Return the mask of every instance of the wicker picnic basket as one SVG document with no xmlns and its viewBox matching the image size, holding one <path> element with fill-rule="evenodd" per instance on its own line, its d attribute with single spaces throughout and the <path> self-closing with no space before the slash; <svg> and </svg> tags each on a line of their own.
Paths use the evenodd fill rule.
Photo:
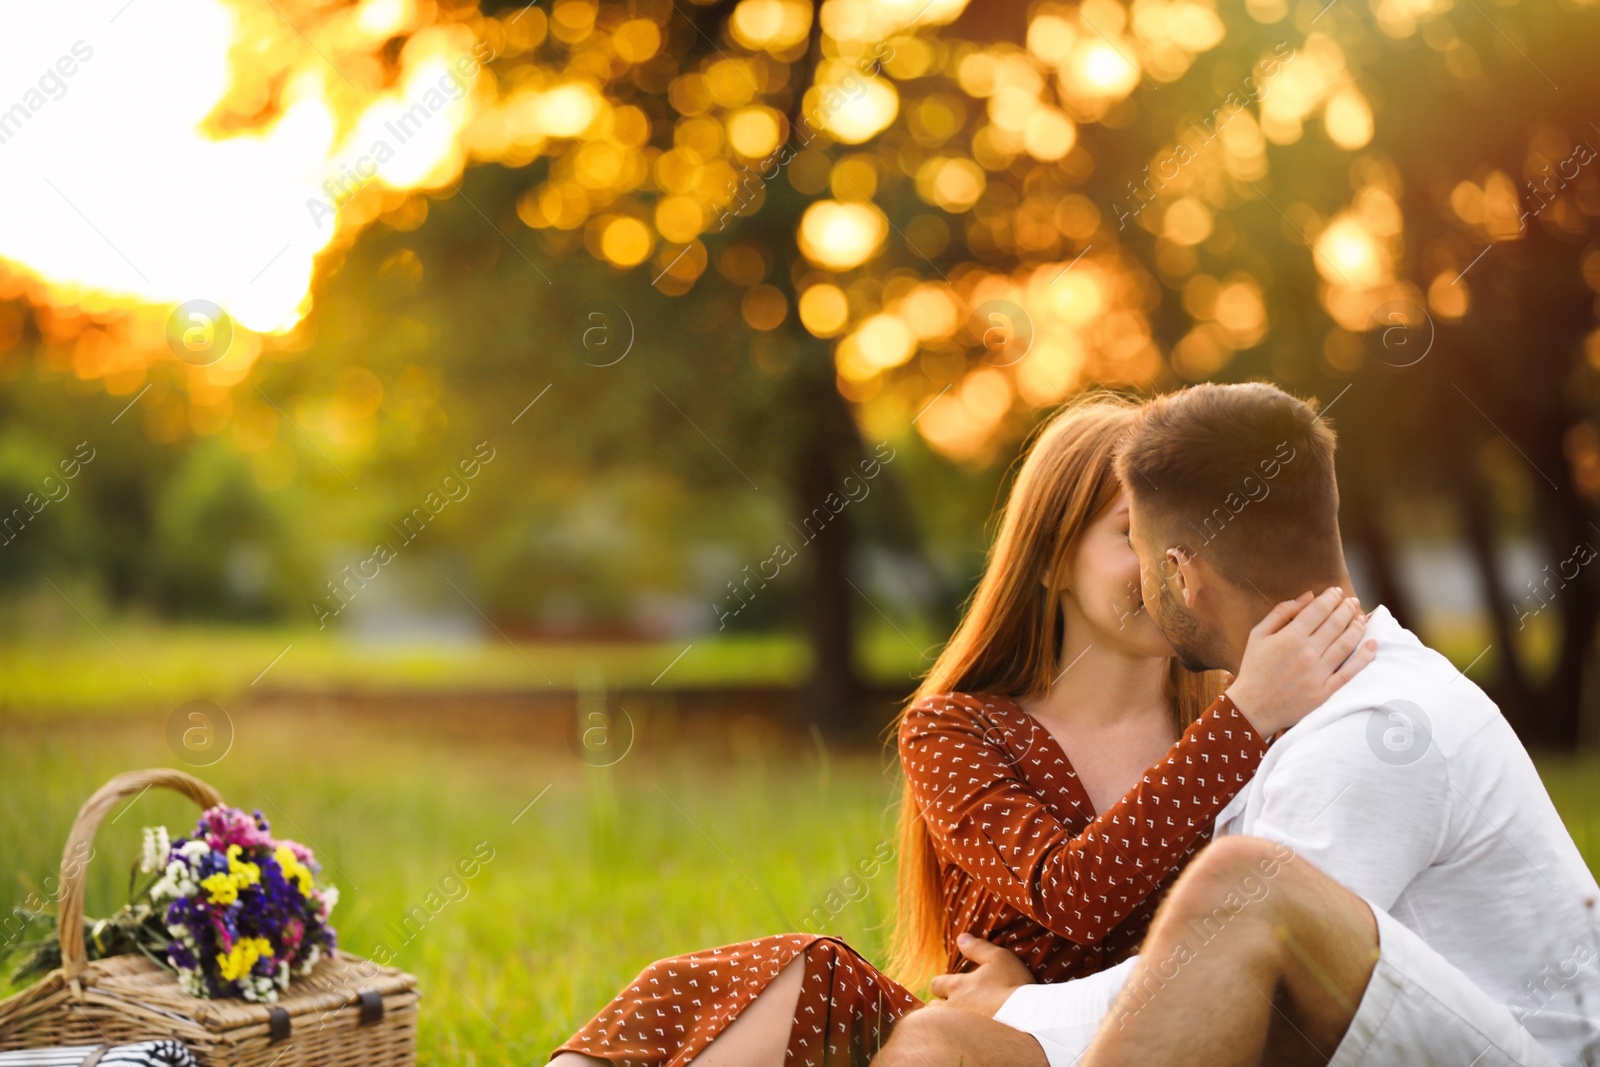
<svg viewBox="0 0 1600 1067">
<path fill-rule="evenodd" d="M 72 827 L 63 856 L 58 923 L 63 965 L 30 987 L 0 1002 L 0 1051 L 68 1045 L 114 1044 L 161 1038 L 181 1040 L 204 1067 L 393 1067 L 414 1065 L 418 995 L 415 976 L 339 950 L 320 960 L 309 974 L 297 977 L 274 1004 L 232 999 L 208 1000 L 187 995 L 172 972 L 137 953 L 87 961 L 83 937 L 84 853 L 104 815 L 121 800 L 155 786 L 179 791 L 205 810 L 222 801 L 215 788 L 181 771 L 160 768 L 121 774 L 97 791 L 82 807 Z"/>
</svg>

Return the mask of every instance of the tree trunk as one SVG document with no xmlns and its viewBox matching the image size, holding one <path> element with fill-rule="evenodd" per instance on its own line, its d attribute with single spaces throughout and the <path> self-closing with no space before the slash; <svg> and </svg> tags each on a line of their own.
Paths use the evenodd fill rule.
<svg viewBox="0 0 1600 1067">
<path fill-rule="evenodd" d="M 1490 622 L 1499 666 L 1491 695 L 1521 737 L 1530 739 L 1540 724 L 1536 701 L 1520 655 L 1500 574 L 1493 515 L 1474 463 L 1459 451 L 1453 454 L 1451 483 L 1471 557 L 1483 588 L 1484 607 Z"/>
<path fill-rule="evenodd" d="M 1538 377 L 1541 418 L 1519 420 L 1524 428 L 1518 434 L 1515 421 L 1507 432 L 1519 436 L 1537 474 L 1530 477 L 1551 573 L 1566 584 L 1559 591 L 1560 638 L 1554 670 L 1537 695 L 1536 741 L 1567 752 L 1577 748 L 1583 717 L 1584 682 L 1594 655 L 1596 615 L 1600 608 L 1600 562 L 1594 556 L 1600 536 L 1590 517 L 1590 509 L 1575 484 L 1565 447 L 1567 431 L 1590 414 L 1582 397 L 1574 390 L 1569 362 L 1562 360 L 1544 368 Z M 1573 352 L 1592 321 L 1592 292 L 1580 282 L 1580 267 L 1570 243 L 1552 241 L 1544 231 L 1535 231 L 1536 251 L 1545 264 L 1560 264 L 1559 273 L 1546 284 L 1530 285 L 1531 351 L 1556 353 Z"/>
<path fill-rule="evenodd" d="M 1588 521 L 1582 504 L 1569 484 L 1563 491 L 1543 493 L 1542 512 L 1547 516 L 1546 543 L 1552 559 L 1551 572 L 1560 572 L 1568 559 L 1576 565 L 1583 559 L 1588 559 L 1560 592 L 1559 610 L 1561 637 L 1554 671 L 1539 698 L 1540 709 L 1536 737 L 1539 742 L 1567 751 L 1575 749 L 1579 741 L 1584 677 L 1594 646 L 1597 605 L 1591 568 L 1600 566 L 1594 554 L 1600 543 Z M 1580 547 L 1588 549 L 1588 557 L 1576 555 Z"/>
<path fill-rule="evenodd" d="M 793 373 L 799 405 L 793 479 L 796 549 L 802 557 L 803 611 L 812 658 L 811 671 L 801 697 L 807 718 L 832 735 L 856 733 L 873 725 L 860 722 L 861 687 L 854 663 L 854 601 L 860 598 L 850 583 L 854 516 L 844 502 L 843 480 L 862 453 L 856 422 L 834 383 L 827 345 L 811 340 Z"/>
<path fill-rule="evenodd" d="M 1393 543 L 1384 525 L 1372 492 L 1364 484 L 1344 497 L 1352 505 L 1348 513 L 1354 541 L 1362 548 L 1377 601 L 1386 607 L 1400 624 L 1414 631 L 1418 629 L 1416 615 L 1408 594 L 1400 582 Z M 1357 481 L 1364 483 L 1369 475 L 1364 471 L 1358 475 Z"/>
</svg>

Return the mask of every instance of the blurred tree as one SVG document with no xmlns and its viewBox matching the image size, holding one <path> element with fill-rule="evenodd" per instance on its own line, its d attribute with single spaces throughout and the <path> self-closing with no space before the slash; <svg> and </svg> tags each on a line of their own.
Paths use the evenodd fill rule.
<svg viewBox="0 0 1600 1067">
<path fill-rule="evenodd" d="M 250 476 L 248 459 L 213 439 L 186 450 L 180 467 L 155 496 L 149 583 L 154 605 L 168 614 L 243 619 L 267 617 L 292 594 L 282 587 L 307 580 L 306 570 L 291 556 L 298 542 L 290 522 L 281 522 Z"/>
<path fill-rule="evenodd" d="M 688 6 L 561 0 L 550 9 L 503 8 L 482 29 L 501 54 L 502 95 L 467 134 L 477 156 L 513 163 L 540 158 L 518 212 L 555 250 L 583 245 L 618 268 L 641 267 L 665 293 L 731 285 L 752 330 L 790 332 L 810 375 L 826 363 L 869 437 L 913 424 L 932 446 L 961 462 L 986 463 L 1064 395 L 1087 381 L 1148 387 L 1262 375 L 1344 406 L 1348 523 L 1385 601 L 1411 616 L 1394 557 L 1395 483 L 1439 479 L 1481 570 L 1497 648 L 1492 688 L 1530 738 L 1569 744 L 1578 736 L 1580 682 L 1594 654 L 1595 579 L 1585 570 L 1560 580 L 1561 650 L 1547 680 L 1534 683 L 1502 572 L 1506 535 L 1531 529 L 1555 566 L 1570 558 L 1593 509 L 1574 473 L 1597 466 L 1590 368 L 1580 349 L 1595 312 L 1583 265 L 1599 204 L 1587 116 L 1594 75 L 1580 42 L 1593 39 L 1598 13 L 1583 1 L 1454 11 L 1435 0 L 1373 0 L 1368 5 L 1257 0 L 1225 10 L 1203 0 L 1095 0 L 965 9 L 960 2 L 897 6 L 864 0 L 744 0 Z M 1468 440 L 1502 435 L 1527 458 L 1538 505 L 1506 513 Z M 838 425 L 818 387 L 804 409 L 815 427 Z M 1505 356 L 1531 340 L 1545 356 L 1531 373 Z M 858 446 L 841 430 L 841 459 L 808 469 L 839 471 Z M 800 477 L 802 508 L 826 477 Z"/>
<path fill-rule="evenodd" d="M 1333 369 L 1353 371 L 1349 418 L 1363 438 L 1346 484 L 1385 485 L 1389 497 L 1425 484 L 1448 498 L 1474 560 L 1491 626 L 1489 688 L 1528 740 L 1570 748 L 1597 704 L 1595 642 L 1600 580 L 1589 566 L 1600 543 L 1594 520 L 1600 493 L 1600 439 L 1594 425 L 1600 405 L 1600 350 L 1594 334 L 1600 261 L 1594 221 L 1600 210 L 1600 137 L 1592 107 L 1600 82 L 1585 44 L 1600 28 L 1594 5 L 1552 4 L 1454 12 L 1378 24 L 1385 48 L 1360 64 L 1386 105 L 1375 128 L 1374 154 L 1404 214 L 1404 241 L 1396 250 L 1395 274 L 1407 283 L 1364 321 L 1336 307 L 1326 349 Z M 1515 536 L 1532 540 L 1542 573 L 1519 588 L 1509 572 L 1506 544 Z M 1378 320 L 1365 354 L 1347 331 L 1369 327 Z"/>
<path fill-rule="evenodd" d="M 953 543 L 970 550 L 936 569 L 968 579 L 977 540 L 970 499 L 946 505 L 938 491 L 977 478 L 987 500 L 995 464 L 1060 399 L 1092 382 L 1139 390 L 1264 376 L 1322 401 L 1342 435 L 1347 534 L 1384 602 L 1413 625 L 1423 605 L 1401 581 L 1400 546 L 1418 540 L 1422 505 L 1442 504 L 1448 520 L 1425 534 L 1469 546 L 1494 634 L 1478 671 L 1528 738 L 1570 745 L 1596 696 L 1594 623 L 1600 591 L 1585 554 L 1600 486 L 1595 294 L 1600 288 L 1594 68 L 1585 51 L 1600 25 L 1593 0 L 1454 5 L 1445 0 L 1093 0 L 994 5 L 876 0 L 554 0 L 550 6 L 441 4 L 429 14 L 484 42 L 493 58 L 460 125 L 458 161 L 489 162 L 434 200 L 371 183 L 353 192 L 340 218 L 388 223 L 325 256 L 316 316 L 245 364 L 234 392 L 175 367 L 155 372 L 140 415 L 155 441 L 227 431 L 263 486 L 305 478 L 317 499 L 341 501 L 299 521 L 379 529 L 402 492 L 482 436 L 501 441 L 539 478 L 521 496 L 486 493 L 486 575 L 524 575 L 513 588 L 486 579 L 502 618 L 526 608 L 521 592 L 643 576 L 643 557 L 583 570 L 604 516 L 556 537 L 530 534 L 581 499 L 594 473 L 636 466 L 635 501 L 672 451 L 691 499 L 720 509 L 714 519 L 641 503 L 697 535 L 731 512 L 743 538 L 771 537 L 782 495 L 797 532 L 820 506 L 833 516 L 799 555 L 815 662 L 812 707 L 833 725 L 852 720 L 851 623 L 872 613 L 852 579 L 860 511 L 827 503 L 883 441 L 909 455 L 889 465 L 870 524 L 877 538 L 935 559 Z M 33 328 L 44 365 L 141 384 L 90 320 L 42 309 Z M 1508 589 L 1507 546 L 1531 538 L 1550 572 L 1528 590 Z M 396 25 L 388 43 L 357 42 L 379 70 L 423 35 Z M 343 498 L 344 466 L 393 490 Z M 334 4 L 308 30 L 332 49 L 343 31 Z M 446 542 L 477 522 L 455 514 L 436 530 Z M 550 406 L 509 420 L 548 384 Z M 636 344 L 623 363 L 604 367 L 624 336 Z M 902 472 L 913 472 L 921 509 L 910 509 Z M 920 460 L 921 444 L 953 464 L 943 471 Z M 660 550 L 661 571 L 694 563 Z M 0 341 L 26 335 L 0 315 Z M 286 37 L 274 62 L 298 62 Z"/>
</svg>

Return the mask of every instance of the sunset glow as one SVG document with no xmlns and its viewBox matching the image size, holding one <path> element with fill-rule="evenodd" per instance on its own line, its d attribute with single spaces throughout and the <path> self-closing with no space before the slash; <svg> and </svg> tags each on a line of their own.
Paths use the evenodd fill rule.
<svg viewBox="0 0 1600 1067">
<path fill-rule="evenodd" d="M 165 0 L 158 4 L 97 4 L 90 19 L 74 6 L 37 4 L 12 13 L 29 24 L 0 40 L 0 68 L 12 73 L 5 100 L 0 197 L 34 206 L 0 223 L 0 265 L 36 302 L 75 307 L 93 314 L 146 311 L 164 317 L 174 304 L 211 300 L 247 329 L 261 333 L 291 329 L 309 310 L 317 256 L 417 189 L 442 187 L 458 176 L 465 160 L 458 146 L 478 65 L 464 27 L 414 27 L 415 4 L 369 3 L 338 23 L 286 5 L 282 16 L 214 0 Z M 409 31 L 395 70 L 385 71 L 373 55 L 392 37 Z M 247 26 L 256 45 L 248 56 L 237 46 Z"/>
</svg>

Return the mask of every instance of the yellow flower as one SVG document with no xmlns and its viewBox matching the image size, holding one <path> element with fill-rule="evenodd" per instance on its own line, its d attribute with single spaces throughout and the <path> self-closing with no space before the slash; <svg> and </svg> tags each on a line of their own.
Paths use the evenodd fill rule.
<svg viewBox="0 0 1600 1067">
<path fill-rule="evenodd" d="M 200 886 L 208 891 L 210 902 L 226 906 L 234 903 L 238 897 L 238 888 L 232 875 L 225 873 L 218 873 L 201 880 Z"/>
<path fill-rule="evenodd" d="M 257 864 L 239 860 L 242 847 L 236 844 L 229 846 L 227 853 L 229 868 L 228 872 L 215 874 L 201 880 L 200 884 L 210 895 L 211 902 L 226 906 L 235 902 L 243 889 L 260 883 L 260 870 Z"/>
<path fill-rule="evenodd" d="M 279 844 L 274 852 L 286 880 L 296 880 L 301 896 L 309 900 L 312 888 L 312 872 L 302 864 L 289 846 L 284 844 Z"/>
<path fill-rule="evenodd" d="M 236 844 L 228 847 L 229 872 L 237 879 L 240 888 L 252 885 L 258 884 L 260 879 L 260 870 L 258 865 L 250 862 L 242 862 L 238 858 L 242 851 L 242 847 Z"/>
<path fill-rule="evenodd" d="M 220 975 L 224 981 L 236 981 L 249 973 L 257 961 L 263 956 L 270 957 L 274 954 L 270 943 L 266 938 L 257 937 L 239 939 L 228 954 L 219 953 L 217 957 Z"/>
</svg>

